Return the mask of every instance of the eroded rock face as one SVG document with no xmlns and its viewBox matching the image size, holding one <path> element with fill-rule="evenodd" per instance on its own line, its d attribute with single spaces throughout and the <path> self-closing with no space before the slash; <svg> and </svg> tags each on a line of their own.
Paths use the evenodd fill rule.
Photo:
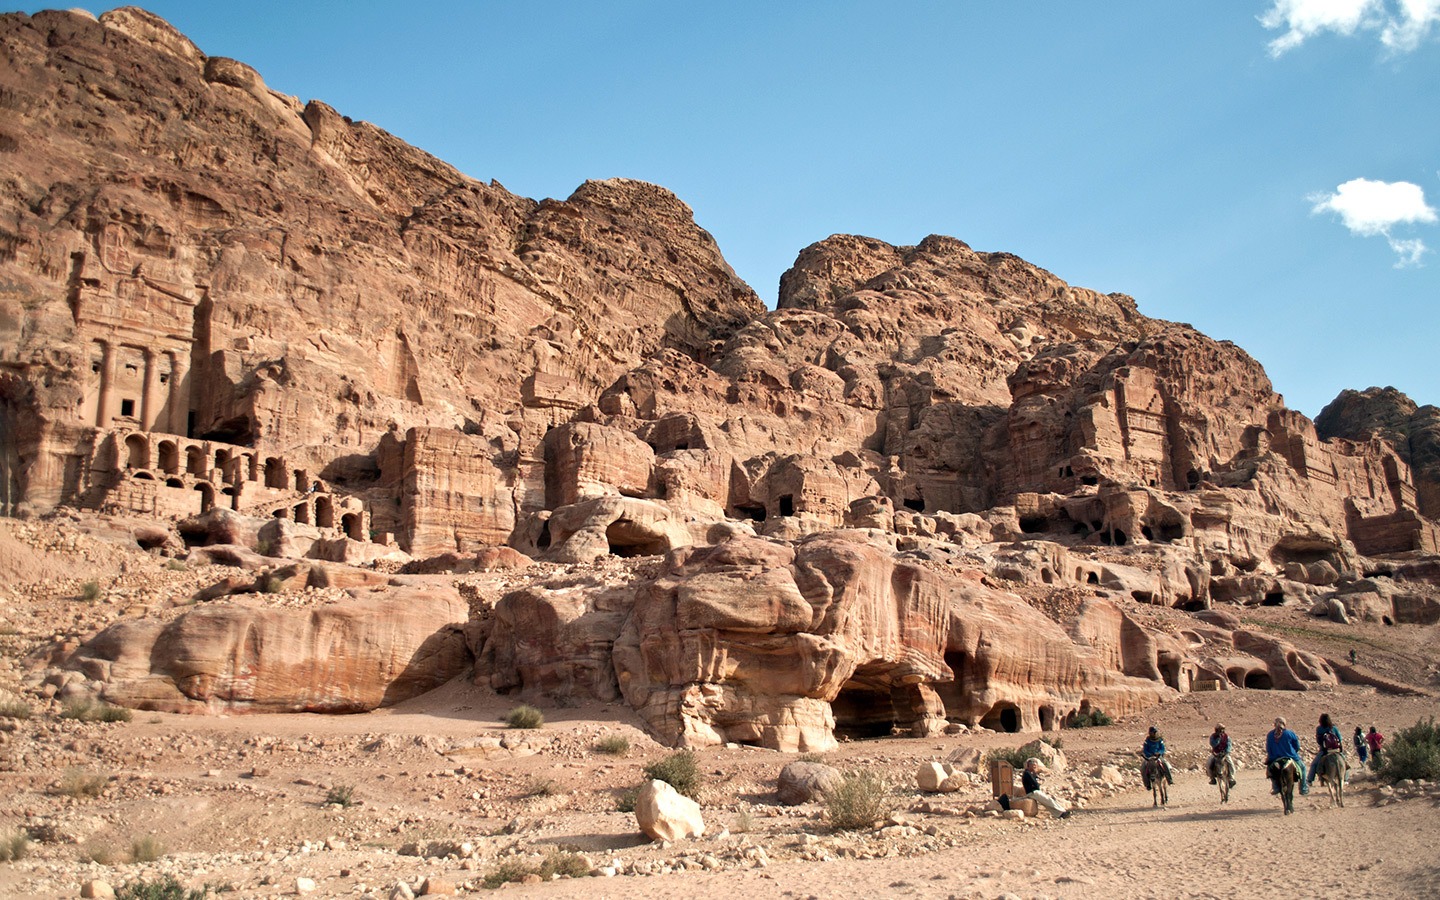
<svg viewBox="0 0 1440 900">
<path fill-rule="evenodd" d="M 459 627 L 468 618 L 468 607 L 453 590 L 398 589 L 383 597 L 304 609 L 266 608 L 260 605 L 207 606 L 186 613 L 168 624 L 152 620 L 120 623 L 100 633 L 77 650 L 68 663 L 102 685 L 102 696 L 110 702 L 138 708 L 174 712 L 359 712 L 402 701 L 439 686 L 468 668 L 472 660 Z"/>
<path fill-rule="evenodd" d="M 492 612 L 448 638 L 455 597 L 305 613 L 262 608 L 196 610 L 173 622 L 118 625 L 74 658 L 119 702 L 174 708 L 362 709 L 409 692 L 473 651 L 480 683 L 538 696 L 624 698 L 666 742 L 737 741 L 784 749 L 825 749 L 840 735 L 933 734 L 954 724 L 1009 730 L 1051 729 L 1095 708 L 1120 716 L 1198 686 L 1304 688 L 1335 683 L 1329 664 L 1215 614 L 1228 603 L 1338 608 L 1347 619 L 1433 622 L 1440 587 L 1440 415 L 1389 389 L 1344 394 L 1314 423 L 1283 405 L 1258 362 L 1233 345 L 1141 314 L 1132 298 L 1074 287 L 1023 260 L 933 235 L 912 247 L 838 234 L 802 250 L 767 312 L 673 193 L 638 181 L 585 182 L 567 200 L 535 202 L 471 179 L 370 124 L 274 92 L 244 62 L 209 56 L 153 14 L 126 8 L 95 18 L 72 12 L 0 16 L 0 213 L 0 514 L 29 515 L 68 505 L 157 522 L 147 541 L 166 547 L 172 525 L 196 556 L 302 585 L 374 585 L 357 566 L 407 564 L 406 572 L 459 573 L 503 567 L 516 574 Z M 527 563 L 588 567 L 613 556 L 655 558 L 612 582 Z M 1145 606 L 1187 609 L 1199 617 L 1178 635 L 1146 623 Z M 219 584 L 207 597 L 257 590 L 256 574 Z M 326 659 L 346 685 L 321 689 Z"/>
</svg>

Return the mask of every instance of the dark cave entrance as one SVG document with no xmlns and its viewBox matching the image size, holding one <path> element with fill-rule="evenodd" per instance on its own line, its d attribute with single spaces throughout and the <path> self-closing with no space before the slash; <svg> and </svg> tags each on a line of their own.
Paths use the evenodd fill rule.
<svg viewBox="0 0 1440 900">
<path fill-rule="evenodd" d="M 994 705 L 988 713 L 982 718 L 980 725 L 993 731 L 999 731 L 1009 733 L 1014 733 L 1020 731 L 1020 710 L 1012 703 L 1002 702 Z"/>
</svg>

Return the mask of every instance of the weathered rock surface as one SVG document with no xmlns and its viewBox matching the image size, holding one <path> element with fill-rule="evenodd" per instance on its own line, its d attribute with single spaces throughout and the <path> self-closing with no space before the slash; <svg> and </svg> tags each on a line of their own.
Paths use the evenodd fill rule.
<svg viewBox="0 0 1440 900">
<path fill-rule="evenodd" d="M 1094 709 L 1123 715 L 1197 687 L 1304 689 L 1336 682 L 1331 666 L 1211 608 L 1265 604 L 1402 624 L 1440 618 L 1440 414 L 1389 389 L 1344 394 L 1314 423 L 1283 405 L 1259 363 L 1232 344 L 1140 314 L 1133 298 L 1075 287 L 1020 259 L 933 234 L 912 247 L 838 234 L 805 248 L 782 279 L 778 309 L 765 311 L 681 201 L 661 187 L 625 180 L 584 183 L 566 200 L 533 201 L 472 179 L 373 126 L 272 91 L 244 62 L 209 56 L 157 16 L 129 7 L 94 17 L 64 11 L 0 16 L 0 282 L 0 515 L 38 515 L 66 506 L 123 515 L 141 546 L 245 572 L 199 587 L 208 604 L 167 624 L 144 618 L 99 634 L 69 660 L 115 702 L 164 708 L 364 709 L 425 688 L 475 658 L 473 677 L 501 692 L 625 701 L 669 744 L 735 741 L 782 749 L 824 749 L 840 737 L 967 728 L 1050 730 Z M 507 572 L 505 587 L 467 607 L 451 590 L 400 575 L 383 598 L 302 610 L 266 605 L 267 588 L 371 590 L 403 564 L 407 573 Z M 1147 625 L 1146 606 L 1193 611 L 1185 628 Z M 654 557 L 611 577 L 577 572 L 615 557 Z"/>
<path fill-rule="evenodd" d="M 777 777 L 777 798 L 781 804 L 794 806 L 823 799 L 826 793 L 839 787 L 843 780 L 842 772 L 834 767 L 821 763 L 796 760 L 783 766 Z"/>
<path fill-rule="evenodd" d="M 657 780 L 650 780 L 640 787 L 635 803 L 635 812 L 640 831 L 655 841 L 675 841 L 683 838 L 703 836 L 705 829 L 700 807 L 695 801 L 680 794 L 668 783 Z"/>
<path fill-rule="evenodd" d="M 102 685 L 102 697 L 112 702 L 144 709 L 177 712 L 359 712 L 404 700 L 436 687 L 465 670 L 472 661 L 459 627 L 469 615 L 466 604 L 450 590 L 397 589 L 382 597 L 296 610 L 237 605 L 209 606 L 186 613 L 168 624 L 152 620 L 123 622 L 104 630 L 77 650 L 69 663 Z"/>
</svg>

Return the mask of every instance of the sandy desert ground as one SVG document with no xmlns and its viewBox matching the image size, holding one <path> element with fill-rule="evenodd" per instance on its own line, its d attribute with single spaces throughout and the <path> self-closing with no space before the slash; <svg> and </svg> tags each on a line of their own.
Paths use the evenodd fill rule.
<svg viewBox="0 0 1440 900">
<path fill-rule="evenodd" d="M 1286 818 L 1258 770 L 1264 732 L 1275 715 L 1287 715 L 1307 743 L 1319 712 L 1329 711 L 1347 734 L 1359 723 L 1390 732 L 1435 713 L 1437 628 L 1331 625 L 1282 607 L 1241 612 L 1309 649 L 1337 656 L 1355 646 L 1369 670 L 1433 692 L 1401 697 L 1358 686 L 1308 693 L 1241 691 L 1193 694 L 1111 727 L 1060 731 L 1067 766 L 1046 776 L 1047 789 L 1080 807 L 1071 818 L 1002 819 L 986 811 L 987 783 L 946 795 L 921 794 L 913 781 L 917 766 L 964 749 L 1015 748 L 1036 735 L 973 733 L 924 739 L 896 737 L 845 743 L 823 760 L 841 769 L 881 772 L 895 788 L 893 819 L 876 829 L 834 834 L 818 804 L 780 807 L 774 794 L 777 771 L 795 756 L 733 745 L 701 750 L 706 837 L 663 845 L 640 835 L 633 814 L 616 811 L 619 794 L 639 783 L 643 767 L 671 752 L 648 738 L 623 706 L 539 704 L 548 719 L 541 730 L 507 730 L 502 719 L 517 701 L 461 681 L 390 709 L 355 716 L 275 715 L 204 717 L 137 712 L 129 722 L 80 722 L 58 717 L 61 705 L 22 691 L 23 657 L 57 636 L 87 632 L 142 608 L 164 615 L 162 597 L 190 592 L 214 573 L 178 570 L 76 526 L 6 522 L 0 529 L 0 686 L 28 702 L 32 716 L 0 719 L 0 833 L 24 828 L 36 836 L 23 860 L 0 863 L 0 897 L 76 897 L 87 880 L 119 886 L 171 874 L 192 887 L 210 886 L 226 897 L 399 896 L 425 888 L 481 893 L 486 876 L 508 861 L 536 865 L 554 851 L 578 854 L 601 875 L 503 887 L 514 896 L 617 898 L 641 894 L 692 897 L 1271 897 L 1276 896 L 1427 897 L 1440 895 L 1439 785 L 1392 788 L 1359 774 L 1340 809 L 1317 790 Z M 1138 782 L 1135 751 L 1151 722 L 1164 731 L 1180 773 L 1168 807 L 1156 810 Z M 1232 800 L 1224 806 L 1198 767 L 1214 722 L 1226 722 L 1244 765 Z M 80 581 L 107 577 L 106 596 L 90 604 L 76 598 Z M 595 752 L 597 739 L 619 734 L 631 742 L 623 758 Z M 99 796 L 69 796 L 59 789 L 86 777 L 99 784 Z M 137 837 L 163 853 L 152 862 L 127 862 Z M 323 802 L 334 787 L 351 787 L 357 804 L 348 808 Z M 1094 776 L 1103 765 L 1120 769 L 1119 785 Z"/>
</svg>

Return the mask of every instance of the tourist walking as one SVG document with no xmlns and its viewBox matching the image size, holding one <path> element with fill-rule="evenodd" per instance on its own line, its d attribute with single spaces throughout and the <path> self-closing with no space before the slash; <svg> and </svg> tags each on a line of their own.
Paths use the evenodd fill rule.
<svg viewBox="0 0 1440 900">
<path fill-rule="evenodd" d="M 1366 737 L 1366 741 L 1369 747 L 1371 760 L 1370 765 L 1373 770 L 1378 770 L 1382 764 L 1382 747 L 1384 740 L 1383 734 L 1379 733 L 1375 726 L 1371 726 Z"/>
</svg>

